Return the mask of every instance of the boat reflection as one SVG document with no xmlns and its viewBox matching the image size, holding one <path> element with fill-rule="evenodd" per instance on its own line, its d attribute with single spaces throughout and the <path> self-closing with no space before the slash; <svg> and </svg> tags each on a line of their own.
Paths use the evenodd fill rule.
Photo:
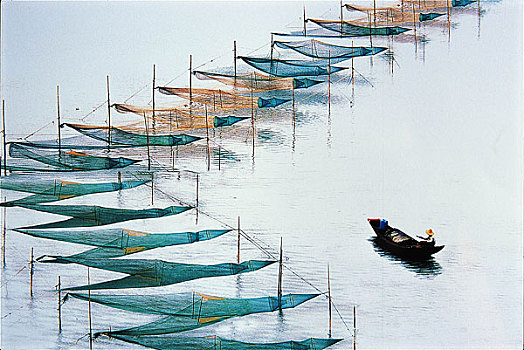
<svg viewBox="0 0 524 350">
<path fill-rule="evenodd" d="M 396 262 L 407 269 L 415 273 L 419 277 L 433 277 L 442 274 L 442 266 L 436 261 L 434 257 L 422 260 L 413 260 L 405 259 L 395 255 L 379 246 L 376 237 L 373 237 L 368 240 L 372 243 L 374 249 L 379 255 L 384 257 L 391 261 Z"/>
</svg>

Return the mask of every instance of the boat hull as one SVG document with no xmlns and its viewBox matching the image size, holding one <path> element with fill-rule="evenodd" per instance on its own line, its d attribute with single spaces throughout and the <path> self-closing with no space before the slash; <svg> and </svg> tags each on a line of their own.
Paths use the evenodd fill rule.
<svg viewBox="0 0 524 350">
<path fill-rule="evenodd" d="M 382 248 L 404 259 L 417 260 L 422 260 L 430 258 L 434 254 L 440 251 L 444 248 L 444 245 L 439 246 L 429 243 L 417 241 L 413 239 L 404 244 L 395 243 L 388 234 L 391 230 L 401 231 L 395 228 L 388 226 L 384 229 L 379 228 L 379 219 L 370 219 L 369 222 L 376 234 L 377 238 L 376 243 Z"/>
</svg>

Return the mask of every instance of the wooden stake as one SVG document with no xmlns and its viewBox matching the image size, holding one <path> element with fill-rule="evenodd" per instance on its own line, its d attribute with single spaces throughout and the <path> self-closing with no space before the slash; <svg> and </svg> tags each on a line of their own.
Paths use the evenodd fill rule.
<svg viewBox="0 0 524 350">
<path fill-rule="evenodd" d="M 221 169 L 221 148 L 219 144 L 218 149 L 218 168 L 220 172 Z"/>
<path fill-rule="evenodd" d="M 153 117 L 152 125 L 154 131 L 155 129 L 155 88 L 156 68 L 154 63 L 153 66 L 153 70 L 152 89 L 152 119 Z"/>
<path fill-rule="evenodd" d="M 30 266 L 30 293 L 31 299 L 33 296 L 33 283 L 34 267 L 33 250 L 33 248 L 31 248 Z"/>
<path fill-rule="evenodd" d="M 6 208 L 4 205 L 3 210 L 3 223 L 2 238 L 3 236 L 2 245 L 2 249 L 3 267 L 7 266 L 6 265 L 6 253 L 5 255 L 6 247 Z M 6 197 L 4 197 L 4 202 L 6 202 Z"/>
<path fill-rule="evenodd" d="M 191 127 L 193 122 L 192 111 L 192 55 L 190 55 L 190 57 L 189 62 L 190 60 L 189 67 L 189 94 L 190 100 L 189 104 L 190 110 L 190 117 Z"/>
<path fill-rule="evenodd" d="M 294 125 L 296 121 L 296 117 L 295 100 L 295 88 L 293 84 L 292 89 L 292 101 L 293 119 L 293 125 Z"/>
<path fill-rule="evenodd" d="M 222 95 L 221 89 L 219 89 L 219 95 L 220 103 L 220 107 L 223 108 Z"/>
<path fill-rule="evenodd" d="M 120 184 L 120 188 L 121 190 L 122 180 L 121 173 L 122 172 L 118 171 L 117 175 L 119 186 Z"/>
<path fill-rule="evenodd" d="M 373 9 L 374 23 L 375 28 L 376 26 L 376 0 L 373 0 Z"/>
<path fill-rule="evenodd" d="M 352 84 L 352 88 L 354 92 L 355 83 L 354 74 L 354 56 L 352 56 L 351 59 L 351 70 Z M 354 45 L 352 40 L 352 51 L 354 51 Z"/>
<path fill-rule="evenodd" d="M 417 40 L 416 23 L 415 6 L 415 4 L 412 4 L 413 18 L 413 25 L 414 33 L 415 47 L 415 51 L 417 48 Z"/>
<path fill-rule="evenodd" d="M 209 135 L 209 131 L 208 118 L 207 105 L 205 105 L 206 123 L 206 131 L 207 149 L 207 160 L 208 172 L 210 169 L 210 154 Z"/>
<path fill-rule="evenodd" d="M 57 110 L 58 128 L 58 145 L 59 155 L 60 157 L 61 149 L 61 137 L 60 122 L 61 124 L 60 117 L 60 112 L 59 93 L 59 86 L 57 86 Z"/>
<path fill-rule="evenodd" d="M 197 172 L 196 177 L 196 204 L 197 212 L 198 214 L 199 200 L 199 175 Z"/>
<path fill-rule="evenodd" d="M 251 111 L 252 129 L 252 142 L 253 156 L 254 158 L 255 144 L 255 124 L 254 105 L 254 93 L 252 88 L 251 91 Z"/>
<path fill-rule="evenodd" d="M 234 73 L 235 81 L 236 83 L 237 71 L 237 66 L 236 62 L 237 58 L 237 52 L 236 39 L 234 42 L 234 50 L 233 48 L 234 54 L 234 62 L 233 60 L 234 66 Z"/>
<path fill-rule="evenodd" d="M 448 43 L 450 40 L 450 27 L 451 29 L 450 22 L 450 13 L 449 0 L 447 0 L 447 10 L 448 26 Z"/>
<path fill-rule="evenodd" d="M 303 11 L 303 26 L 304 36 L 307 36 L 306 21 L 307 23 L 306 14 L 306 9 L 304 4 Z"/>
<path fill-rule="evenodd" d="M 478 38 L 480 38 L 481 19 L 481 7 L 480 0 L 477 0 L 478 8 Z"/>
<path fill-rule="evenodd" d="M 404 20 L 404 4 L 403 0 L 401 0 L 401 19 L 403 23 Z"/>
<path fill-rule="evenodd" d="M 143 116 L 144 116 L 145 127 L 146 133 L 147 146 L 148 162 L 148 171 L 150 171 L 151 165 L 150 149 L 149 144 L 150 146 L 149 137 L 149 132 L 148 123 L 145 112 L 144 112 Z"/>
<path fill-rule="evenodd" d="M 353 333 L 353 350 L 356 350 L 356 343 L 357 325 L 356 311 L 356 307 L 354 304 L 353 313 L 353 322 L 354 326 Z"/>
<path fill-rule="evenodd" d="M 330 64 L 331 60 L 330 50 L 329 49 L 328 56 L 328 115 L 330 115 L 331 105 L 331 68 Z"/>
<path fill-rule="evenodd" d="M 278 306 L 280 312 L 282 309 L 282 285 L 283 265 L 283 253 L 282 242 L 282 238 L 281 236 L 280 245 L 280 251 L 279 264 L 278 285 L 277 296 L 278 294 Z"/>
<path fill-rule="evenodd" d="M 108 145 L 110 148 L 111 142 L 111 111 L 110 96 L 110 92 L 109 77 L 107 74 L 106 78 L 107 94 L 107 98 L 108 118 L 108 122 L 107 120 L 108 126 Z"/>
<path fill-rule="evenodd" d="M 370 34 L 369 32 L 370 38 L 370 46 L 372 50 L 373 48 L 372 31 L 371 20 L 371 15 L 368 10 L 368 16 L 369 30 Z M 372 55 L 370 56 L 371 58 L 372 60 Z"/>
<path fill-rule="evenodd" d="M 4 171 L 4 175 L 7 176 L 6 153 L 7 153 L 6 138 L 6 131 L 5 112 L 5 100 L 2 100 L 2 110 L 3 130 L 2 132 L 3 136 L 3 159 Z M 0 173 L 1 175 L 1 170 Z"/>
<path fill-rule="evenodd" d="M 237 227 L 237 263 L 240 263 L 240 251 L 241 243 L 240 239 L 241 237 L 240 220 L 240 216 L 238 216 Z"/>
<path fill-rule="evenodd" d="M 93 341 L 92 333 L 92 329 L 91 310 L 91 290 L 89 286 L 88 289 L 88 309 L 89 329 L 89 349 L 92 350 L 92 339 Z M 89 266 L 87 269 L 87 280 L 88 286 L 90 285 L 90 281 Z"/>
<path fill-rule="evenodd" d="M 58 291 L 58 316 L 59 328 L 59 332 L 63 331 L 62 330 L 61 313 L 61 285 L 60 276 L 58 276 L 58 283 L 57 287 Z"/>
<path fill-rule="evenodd" d="M 154 203 L 154 172 L 151 172 L 151 205 L 155 204 Z"/>
<path fill-rule="evenodd" d="M 343 17 L 343 11 L 344 7 L 342 1 L 343 0 L 340 0 L 340 15 L 341 27 L 340 25 L 341 29 L 341 33 L 342 33 Z"/>
<path fill-rule="evenodd" d="M 331 295 L 330 278 L 330 274 L 329 263 L 328 265 L 328 279 L 327 277 L 328 285 L 328 292 L 329 310 L 329 330 L 328 335 L 330 339 L 332 335 L 332 302 Z"/>
<path fill-rule="evenodd" d="M 273 58 L 274 44 L 273 33 L 271 33 L 271 37 L 270 52 L 270 71 L 269 76 L 271 77 L 273 74 Z"/>
</svg>

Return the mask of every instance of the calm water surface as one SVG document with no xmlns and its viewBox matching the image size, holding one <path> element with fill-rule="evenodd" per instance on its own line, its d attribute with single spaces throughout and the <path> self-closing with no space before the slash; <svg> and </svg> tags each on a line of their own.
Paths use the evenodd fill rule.
<svg viewBox="0 0 524 350">
<path fill-rule="evenodd" d="M 284 273 L 284 292 L 305 293 L 327 290 L 327 269 L 330 265 L 333 301 L 341 315 L 334 313 L 333 336 L 346 339 L 332 349 L 352 349 L 353 305 L 357 305 L 358 322 L 357 343 L 358 348 L 522 348 L 522 147 L 521 142 L 522 2 L 510 1 L 483 3 L 480 28 L 476 8 L 452 14 L 453 24 L 449 40 L 446 26 L 426 26 L 417 29 L 428 41 L 415 47 L 411 41 L 392 43 L 395 59 L 394 71 L 384 57 L 356 59 L 355 67 L 360 74 L 353 95 L 347 72 L 334 77 L 332 115 L 327 114 L 325 83 L 297 95 L 297 123 L 294 131 L 289 107 L 278 117 L 257 119 L 257 138 L 253 156 L 249 124 L 236 126 L 232 134 L 212 139 L 230 153 L 219 169 L 216 158 L 208 172 L 204 153 L 176 159 L 175 168 L 200 172 L 199 217 L 193 211 L 172 217 L 110 225 L 152 232 L 174 232 L 235 226 L 239 215 L 244 230 L 275 255 L 282 236 L 286 269 Z M 121 102 L 150 83 L 153 62 L 157 67 L 158 85 L 187 86 L 189 53 L 201 70 L 231 65 L 233 39 L 238 41 L 239 53 L 246 54 L 269 42 L 269 32 L 289 30 L 288 24 L 299 26 L 303 3 L 268 2 L 224 3 L 15 3 L 2 3 L 2 84 L 10 141 L 48 124 L 55 117 L 56 85 L 60 85 L 63 120 L 77 122 L 105 100 L 105 76 L 110 74 L 112 101 Z M 87 303 L 73 299 L 63 305 L 63 332 L 57 333 L 57 300 L 52 291 L 60 274 L 64 286 L 84 284 L 88 274 L 84 266 L 35 264 L 34 299 L 29 298 L 29 272 L 26 266 L 32 246 L 36 255 L 76 253 L 87 247 L 29 237 L 7 230 L 6 266 L 2 271 L 1 349 L 87 349 Z M 258 342 L 328 336 L 328 304 L 324 295 L 294 309 L 233 319 L 190 333 L 198 335 L 216 334 L 226 338 Z M 159 288 L 123 291 L 130 294 L 198 291 L 219 296 L 250 297 L 277 294 L 277 264 L 254 273 L 193 281 Z M 387 217 L 391 224 L 415 236 L 431 226 L 444 250 L 425 263 L 404 262 L 375 246 L 368 217 Z M 156 258 L 178 262 L 210 264 L 236 260 L 236 233 L 210 241 L 140 253 L 132 258 Z M 195 179 L 193 173 L 160 171 L 155 176 L 154 207 L 173 205 L 173 198 L 195 204 Z M 151 188 L 145 186 L 116 193 L 91 195 L 61 202 L 131 208 L 149 207 Z M 156 318 L 92 305 L 94 330 L 116 329 L 144 323 Z M 18 208 L 7 208 L 7 228 L 53 221 L 62 217 Z M 308 17 L 338 18 L 338 4 L 307 2 Z M 99 172 L 58 176 L 62 179 L 90 181 L 115 181 L 116 172 Z M 269 256 L 243 239 L 241 259 L 263 259 Z M 95 349 L 141 348 L 130 344 L 98 338 Z M 93 125 L 105 123 L 105 105 L 82 121 Z M 150 86 L 128 101 L 140 106 L 150 102 Z M 92 269 L 91 278 L 94 283 L 121 275 Z M 46 126 L 33 139 L 54 138 L 56 125 Z M 123 170 L 124 177 L 132 179 L 144 165 Z M 118 123 L 135 121 L 134 117 L 114 114 Z M 154 151 L 158 161 L 166 166 L 165 151 Z M 17 178 L 54 177 L 50 175 L 9 175 Z M 388 39 L 374 38 L 374 45 L 388 46 Z M 354 39 L 354 45 L 369 45 L 369 39 Z M 3 191 L 8 199 L 22 197 L 19 193 Z M 174 101 L 160 95 L 158 105 Z M 351 45 L 350 38 L 333 42 Z M 255 53 L 267 54 L 269 44 Z M 210 83 L 195 81 L 197 87 Z"/>
</svg>

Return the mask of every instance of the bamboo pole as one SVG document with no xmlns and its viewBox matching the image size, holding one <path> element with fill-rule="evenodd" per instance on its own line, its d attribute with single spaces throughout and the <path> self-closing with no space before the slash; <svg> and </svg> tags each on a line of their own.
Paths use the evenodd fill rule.
<svg viewBox="0 0 524 350">
<path fill-rule="evenodd" d="M 88 292 L 88 310 L 89 330 L 89 349 L 92 350 L 92 339 L 93 341 L 92 332 L 92 327 L 91 308 L 91 290 L 89 287 Z M 87 280 L 88 286 L 90 285 L 90 281 L 89 266 L 87 269 Z"/>
<path fill-rule="evenodd" d="M 6 131 L 5 112 L 5 100 L 2 100 L 2 108 L 3 132 L 2 130 L 3 138 L 3 159 L 4 171 L 4 175 L 7 176 L 6 153 L 7 153 L 6 138 Z M 0 173 L 1 175 L 1 170 Z"/>
<path fill-rule="evenodd" d="M 331 296 L 330 277 L 330 272 L 329 263 L 328 265 L 328 274 L 327 278 L 328 286 L 328 291 L 329 311 L 329 330 L 328 335 L 330 339 L 332 336 L 332 301 Z"/>
<path fill-rule="evenodd" d="M 33 296 L 33 283 L 34 267 L 33 250 L 33 248 L 31 248 L 30 265 L 30 293 L 31 299 Z"/>
<path fill-rule="evenodd" d="M 279 268 L 278 279 L 278 288 L 277 292 L 278 298 L 278 305 L 279 311 L 282 311 L 282 285 L 283 265 L 283 253 L 282 242 L 282 238 L 281 236 L 280 245 Z"/>
<path fill-rule="evenodd" d="M 207 105 L 205 105 L 205 109 L 206 127 L 206 132 L 207 150 L 207 162 L 208 172 L 210 169 L 210 154 L 209 135 L 209 129 Z"/>
<path fill-rule="evenodd" d="M 109 77 L 107 74 L 106 78 L 107 96 L 107 101 L 108 121 L 108 145 L 110 148 L 111 142 L 111 113 L 110 94 L 110 86 Z"/>
<path fill-rule="evenodd" d="M 150 171 L 151 165 L 150 149 L 149 134 L 149 130 L 148 123 L 145 112 L 144 112 L 143 116 L 144 116 L 145 127 L 146 133 L 147 146 L 148 164 L 148 171 Z"/>
<path fill-rule="evenodd" d="M 6 265 L 6 253 L 5 255 L 6 249 L 6 208 L 4 205 L 3 210 L 3 221 L 2 238 L 3 236 L 2 245 L 2 251 L 3 267 L 7 266 Z M 6 197 L 4 197 L 4 202 L 6 202 Z"/>
<path fill-rule="evenodd" d="M 60 334 L 62 330 L 61 311 L 61 283 L 60 276 L 58 276 L 58 283 L 57 287 L 58 291 L 58 315 L 59 329 Z"/>
<path fill-rule="evenodd" d="M 240 254 L 241 240 L 240 242 L 241 237 L 240 220 L 240 216 L 238 216 L 237 221 L 237 263 L 240 263 Z"/>
<path fill-rule="evenodd" d="M 61 136 L 60 123 L 61 125 L 60 116 L 60 112 L 59 93 L 59 87 L 57 84 L 57 110 L 58 128 L 58 147 L 59 155 L 60 157 L 61 149 Z"/>
<path fill-rule="evenodd" d="M 152 89 L 152 119 L 153 117 L 152 125 L 154 131 L 155 129 L 155 89 L 156 67 L 154 63 L 153 66 L 153 70 Z"/>
</svg>

